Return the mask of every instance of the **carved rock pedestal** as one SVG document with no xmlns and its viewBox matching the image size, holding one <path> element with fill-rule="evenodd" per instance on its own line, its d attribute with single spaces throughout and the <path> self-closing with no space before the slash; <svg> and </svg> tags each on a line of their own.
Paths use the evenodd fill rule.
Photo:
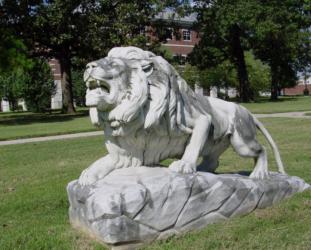
<svg viewBox="0 0 311 250">
<path fill-rule="evenodd" d="M 80 186 L 76 180 L 69 183 L 67 189 L 70 203 L 69 216 L 73 226 L 86 232 L 103 243 L 113 246 L 123 246 L 122 249 L 132 248 L 137 244 L 165 238 L 173 234 L 183 233 L 191 230 L 200 229 L 211 223 L 232 217 L 249 213 L 258 208 L 264 208 L 304 190 L 310 188 L 302 179 L 272 172 L 269 180 L 256 180 L 236 174 L 215 174 L 199 172 L 186 175 L 172 172 L 166 168 L 151 168 L 141 167 L 115 170 L 103 179 L 98 181 L 92 186 Z"/>
</svg>

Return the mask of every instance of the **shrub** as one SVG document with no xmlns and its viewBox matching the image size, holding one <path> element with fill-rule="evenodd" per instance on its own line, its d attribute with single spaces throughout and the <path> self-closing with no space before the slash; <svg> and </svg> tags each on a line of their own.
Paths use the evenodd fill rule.
<svg viewBox="0 0 311 250">
<path fill-rule="evenodd" d="M 85 101 L 86 89 L 87 89 L 85 84 L 83 80 L 83 70 L 73 70 L 72 73 L 73 94 L 73 97 L 77 106 L 85 106 Z"/>
<path fill-rule="evenodd" d="M 53 79 L 49 65 L 45 59 L 36 59 L 32 68 L 26 73 L 27 79 L 24 84 L 23 91 L 23 97 L 25 100 L 27 108 L 31 111 L 36 112 L 44 112 L 50 109 L 51 101 L 51 97 L 55 91 L 55 87 Z"/>
</svg>

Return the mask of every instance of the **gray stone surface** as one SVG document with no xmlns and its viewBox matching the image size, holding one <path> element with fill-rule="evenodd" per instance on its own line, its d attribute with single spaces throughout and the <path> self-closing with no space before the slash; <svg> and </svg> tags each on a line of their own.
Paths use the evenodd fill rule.
<svg viewBox="0 0 311 250">
<path fill-rule="evenodd" d="M 70 182 L 67 188 L 70 204 L 69 212 L 71 223 L 76 227 L 88 233 L 102 242 L 108 244 L 122 246 L 126 249 L 134 246 L 129 243 L 135 244 L 166 238 L 171 235 L 202 228 L 209 224 L 235 216 L 247 214 L 257 208 L 264 208 L 311 187 L 298 177 L 291 177 L 284 174 L 270 173 L 270 178 L 265 180 L 256 180 L 248 177 L 235 174 L 221 174 L 217 175 L 209 173 L 199 172 L 192 174 L 180 174 L 165 168 L 138 167 L 115 170 L 107 176 L 90 186 L 80 186 L 77 180 Z"/>
</svg>

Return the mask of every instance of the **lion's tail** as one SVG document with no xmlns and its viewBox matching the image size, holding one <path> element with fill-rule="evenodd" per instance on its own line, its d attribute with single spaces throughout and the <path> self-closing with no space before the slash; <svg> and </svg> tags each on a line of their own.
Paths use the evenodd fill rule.
<svg viewBox="0 0 311 250">
<path fill-rule="evenodd" d="M 253 116 L 256 126 L 262 133 L 265 137 L 271 146 L 275 157 L 279 172 L 285 174 L 284 166 L 283 165 L 278 148 L 275 143 L 270 134 L 264 126 L 257 118 Z"/>
</svg>

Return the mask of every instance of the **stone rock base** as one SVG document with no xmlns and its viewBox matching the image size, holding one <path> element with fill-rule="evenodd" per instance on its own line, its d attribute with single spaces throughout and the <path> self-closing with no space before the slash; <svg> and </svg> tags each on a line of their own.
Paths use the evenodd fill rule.
<svg viewBox="0 0 311 250">
<path fill-rule="evenodd" d="M 214 174 L 201 172 L 185 175 L 172 172 L 166 168 L 153 168 L 141 167 L 139 168 L 129 168 L 116 170 L 101 180 L 90 186 L 80 186 L 76 180 L 69 183 L 67 188 L 70 204 L 69 212 L 70 220 L 73 226 L 88 233 L 103 243 L 113 246 L 118 246 L 124 249 L 135 248 L 136 244 L 149 242 L 158 239 L 163 239 L 172 235 L 202 228 L 209 224 L 232 217 L 247 214 L 258 208 L 268 207 L 283 199 L 310 188 L 308 184 L 298 177 L 292 177 L 282 174 L 272 173 L 269 180 L 256 180 L 236 174 Z"/>
</svg>

